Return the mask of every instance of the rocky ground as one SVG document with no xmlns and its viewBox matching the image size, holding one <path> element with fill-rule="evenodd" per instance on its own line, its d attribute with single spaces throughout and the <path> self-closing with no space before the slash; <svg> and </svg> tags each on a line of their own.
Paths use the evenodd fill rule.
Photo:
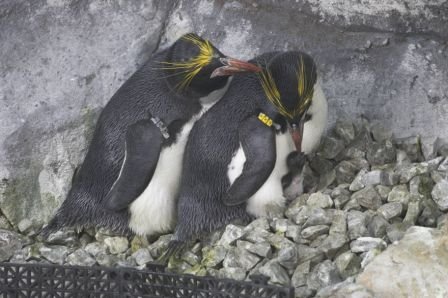
<svg viewBox="0 0 448 298">
<path fill-rule="evenodd" d="M 296 297 L 433 297 L 446 297 L 448 293 L 446 281 L 448 272 L 448 145 L 440 143 L 434 145 L 434 153 L 424 158 L 418 136 L 399 140 L 380 124 L 370 124 L 363 120 L 354 122 L 339 121 L 323 140 L 320 148 L 314 156 L 310 156 L 304 171 L 305 187 L 308 191 L 290 202 L 284 210 L 274 210 L 269 218 L 259 218 L 246 225 L 231 224 L 191 247 L 179 258 L 170 260 L 169 269 L 176 272 L 223 277 L 244 280 L 254 273 L 269 276 L 269 283 L 295 287 Z M 4 217 L 0 217 L 0 261 L 20 262 L 38 262 L 58 264 L 120 266 L 142 268 L 162 254 L 171 235 L 164 235 L 152 242 L 140 237 L 124 237 L 110 234 L 101 230 L 89 230 L 78 233 L 72 230 L 57 232 L 44 242 L 38 237 L 32 225 L 22 220 L 17 230 L 12 229 Z"/>
</svg>

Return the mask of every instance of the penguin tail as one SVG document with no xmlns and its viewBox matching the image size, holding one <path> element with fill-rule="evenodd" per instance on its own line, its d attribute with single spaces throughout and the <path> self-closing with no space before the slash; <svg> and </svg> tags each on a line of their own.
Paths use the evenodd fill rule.
<svg viewBox="0 0 448 298">
<path fill-rule="evenodd" d="M 49 235 L 57 231 L 61 228 L 59 224 L 58 225 L 57 217 L 54 217 L 49 223 L 40 230 L 38 234 L 45 239 L 47 239 Z"/>
<path fill-rule="evenodd" d="M 162 264 L 167 264 L 172 256 L 176 257 L 180 257 L 180 256 L 187 246 L 187 244 L 185 241 L 177 240 L 171 240 L 168 245 L 167 250 L 157 259 L 157 263 Z"/>
</svg>

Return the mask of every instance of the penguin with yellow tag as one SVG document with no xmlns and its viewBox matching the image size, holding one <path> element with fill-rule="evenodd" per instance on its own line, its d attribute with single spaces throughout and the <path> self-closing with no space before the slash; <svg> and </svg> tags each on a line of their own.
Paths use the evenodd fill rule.
<svg viewBox="0 0 448 298">
<path fill-rule="evenodd" d="M 171 243 L 161 260 L 165 262 L 170 255 L 178 253 L 184 246 L 185 242 L 217 229 L 235 219 L 264 216 L 269 212 L 271 205 L 285 205 L 282 186 L 282 179 L 288 172 L 287 156 L 294 151 L 299 152 L 298 159 L 303 158 L 302 152 L 308 153 L 317 145 L 325 127 L 327 114 L 327 103 L 318 79 L 316 65 L 310 56 L 300 51 L 265 53 L 252 61 L 264 69 L 260 73 L 234 77 L 224 97 L 205 114 L 195 125 L 191 132 L 185 151 L 178 206 L 177 224 Z"/>
<path fill-rule="evenodd" d="M 43 231 L 44 236 L 65 226 L 83 227 L 102 227 L 119 232 L 132 232 L 142 235 L 149 235 L 168 231 L 173 227 L 183 152 L 190 130 L 196 120 L 224 94 L 230 75 L 242 72 L 255 72 L 261 70 L 255 65 L 227 57 L 209 42 L 192 32 L 181 37 L 170 47 L 155 54 L 123 84 L 107 104 L 101 113 L 87 154 L 81 167 L 74 177 L 72 187 L 66 199 L 53 218 Z"/>
</svg>

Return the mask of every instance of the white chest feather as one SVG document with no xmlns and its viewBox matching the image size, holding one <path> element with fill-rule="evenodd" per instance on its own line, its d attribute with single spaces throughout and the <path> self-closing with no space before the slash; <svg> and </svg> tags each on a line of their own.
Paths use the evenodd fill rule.
<svg viewBox="0 0 448 298">
<path fill-rule="evenodd" d="M 201 111 L 193 117 L 183 127 L 176 142 L 169 147 L 162 149 L 154 174 L 150 182 L 142 194 L 131 204 L 129 208 L 131 216 L 130 217 L 129 227 L 138 235 L 148 235 L 170 231 L 173 227 L 175 223 L 176 203 L 178 194 L 183 161 L 184 150 L 188 139 L 189 134 L 195 122 L 215 103 L 220 99 L 227 89 L 228 84 L 224 88 L 211 93 L 206 97 L 200 99 L 203 107 Z"/>
<path fill-rule="evenodd" d="M 319 144 L 326 125 L 327 119 L 327 112 L 328 108 L 326 99 L 321 87 L 319 80 L 314 87 L 314 91 L 313 96 L 312 103 L 307 113 L 307 114 L 311 115 L 311 120 L 306 122 L 304 126 L 302 144 L 302 151 L 307 154 L 311 153 Z"/>
<path fill-rule="evenodd" d="M 247 205 L 247 212 L 258 217 L 267 215 L 269 211 L 269 207 L 273 205 L 277 205 L 281 206 L 285 204 L 281 182 L 281 178 L 288 172 L 286 161 L 288 154 L 294 151 L 294 145 L 291 136 L 287 133 L 276 136 L 276 145 L 277 155 L 274 169 L 266 181 L 262 186 L 253 196 L 249 198 Z M 228 178 L 231 185 L 242 172 L 246 158 L 242 147 L 240 146 L 228 167 Z"/>
</svg>

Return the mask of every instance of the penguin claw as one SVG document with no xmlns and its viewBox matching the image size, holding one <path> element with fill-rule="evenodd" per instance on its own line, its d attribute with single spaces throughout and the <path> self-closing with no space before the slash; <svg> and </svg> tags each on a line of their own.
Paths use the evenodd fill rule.
<svg viewBox="0 0 448 298">
<path fill-rule="evenodd" d="M 180 255 L 186 247 L 186 243 L 184 241 L 176 240 L 172 240 L 168 245 L 167 250 L 157 259 L 157 263 L 166 264 L 167 264 L 172 256 L 179 257 L 180 257 Z"/>
</svg>

